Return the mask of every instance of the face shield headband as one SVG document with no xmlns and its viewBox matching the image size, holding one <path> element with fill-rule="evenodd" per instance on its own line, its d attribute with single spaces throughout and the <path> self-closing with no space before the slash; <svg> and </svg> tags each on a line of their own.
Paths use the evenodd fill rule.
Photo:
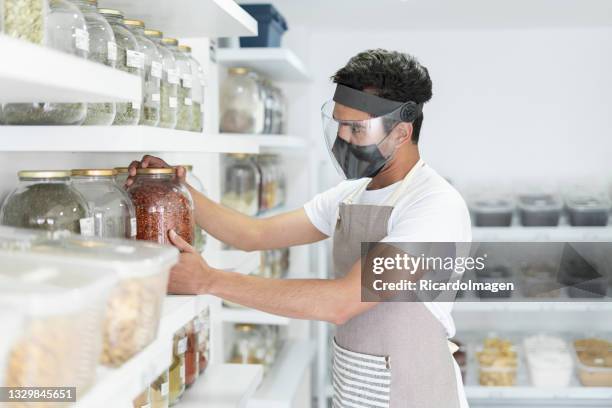
<svg viewBox="0 0 612 408">
<path fill-rule="evenodd" d="M 389 137 L 399 122 L 412 122 L 418 118 L 422 111 L 422 105 L 414 102 L 399 102 L 390 100 L 342 85 L 337 85 L 336 91 L 332 100 L 322 106 L 322 116 L 326 145 L 340 174 L 348 179 L 356 179 L 366 177 L 375 177 L 391 158 L 400 142 L 397 137 Z M 355 114 L 363 118 L 363 112 L 369 115 L 370 119 L 356 119 Z"/>
</svg>

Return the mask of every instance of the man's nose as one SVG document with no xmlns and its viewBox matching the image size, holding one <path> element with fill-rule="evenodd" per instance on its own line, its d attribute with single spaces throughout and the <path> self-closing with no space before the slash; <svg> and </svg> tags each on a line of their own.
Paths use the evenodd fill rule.
<svg viewBox="0 0 612 408">
<path fill-rule="evenodd" d="M 351 142 L 352 134 L 352 130 L 351 132 L 350 126 L 346 125 L 340 124 L 338 130 L 337 136 L 347 142 Z"/>
</svg>

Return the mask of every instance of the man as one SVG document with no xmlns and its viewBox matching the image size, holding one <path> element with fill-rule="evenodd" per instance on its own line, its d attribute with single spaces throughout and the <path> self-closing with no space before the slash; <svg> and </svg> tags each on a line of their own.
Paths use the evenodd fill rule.
<svg viewBox="0 0 612 408">
<path fill-rule="evenodd" d="M 450 303 L 393 302 L 385 303 L 361 302 L 360 271 L 360 242 L 455 242 L 471 240 L 469 213 L 461 196 L 440 176 L 420 159 L 418 144 L 423 118 L 422 107 L 432 97 L 432 84 L 427 69 L 410 55 L 378 49 L 359 53 L 332 77 L 337 86 L 333 99 L 322 107 L 325 140 L 337 168 L 348 180 L 316 196 L 301 209 L 265 219 L 253 219 L 213 202 L 192 189 L 197 223 L 216 238 L 242 250 L 263 250 L 311 243 L 333 237 L 334 277 L 328 280 L 307 279 L 279 280 L 237 274 L 214 269 L 172 230 L 169 238 L 182 252 L 180 262 L 172 269 L 169 288 L 173 293 L 195 294 L 211 294 L 248 307 L 292 318 L 328 321 L 336 325 L 333 366 L 334 407 L 412 407 L 451 408 L 467 406 L 459 373 L 446 340 L 455 333 Z M 134 177 L 136 167 L 167 166 L 161 159 L 145 156 L 142 162 L 133 162 L 129 174 Z M 176 175 L 182 179 L 186 172 L 180 167 Z"/>
</svg>

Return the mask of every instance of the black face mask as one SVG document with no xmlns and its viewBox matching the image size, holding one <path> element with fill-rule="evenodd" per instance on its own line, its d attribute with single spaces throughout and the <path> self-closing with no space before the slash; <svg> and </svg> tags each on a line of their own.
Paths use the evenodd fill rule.
<svg viewBox="0 0 612 408">
<path fill-rule="evenodd" d="M 387 161 L 378 148 L 376 144 L 361 146 L 352 144 L 348 142 L 337 136 L 331 151 L 348 179 L 357 179 L 365 177 L 374 178 L 382 169 Z"/>
</svg>

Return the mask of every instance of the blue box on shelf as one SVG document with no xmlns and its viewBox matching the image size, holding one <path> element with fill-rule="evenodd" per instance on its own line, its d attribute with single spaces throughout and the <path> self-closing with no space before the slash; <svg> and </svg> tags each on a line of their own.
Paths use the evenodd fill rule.
<svg viewBox="0 0 612 408">
<path fill-rule="evenodd" d="M 272 4 L 241 4 L 241 7 L 257 20 L 258 24 L 258 36 L 254 37 L 240 37 L 240 47 L 246 48 L 259 47 L 280 47 L 281 37 L 288 28 L 286 21 L 284 18 Z"/>
</svg>

